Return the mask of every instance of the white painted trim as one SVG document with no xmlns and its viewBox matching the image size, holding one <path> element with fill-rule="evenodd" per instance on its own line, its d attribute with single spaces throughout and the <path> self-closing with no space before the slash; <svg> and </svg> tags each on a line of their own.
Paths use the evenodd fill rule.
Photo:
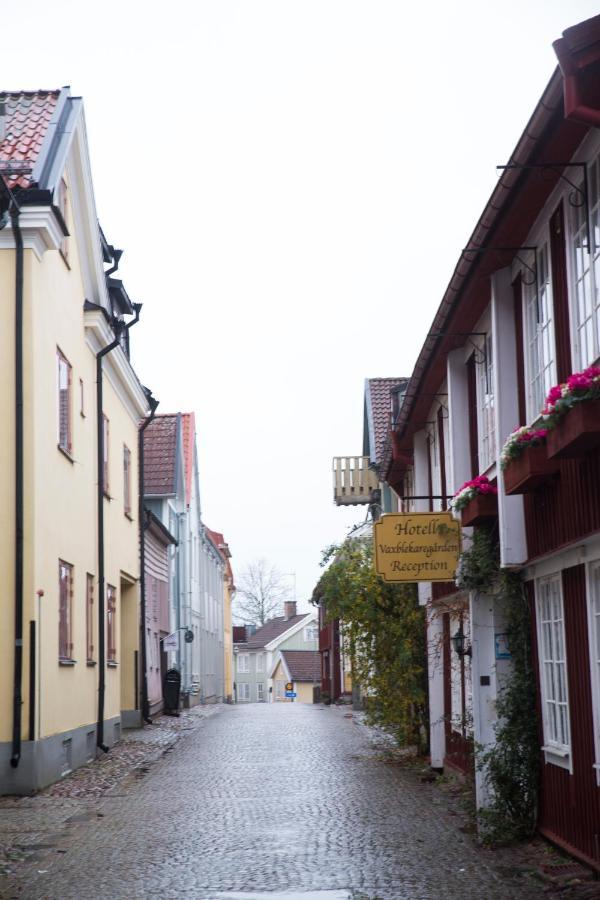
<svg viewBox="0 0 600 900">
<path fill-rule="evenodd" d="M 596 533 L 569 545 L 556 550 L 533 562 L 529 563 L 523 571 L 525 580 L 537 579 L 586 562 L 591 557 L 600 557 L 600 533 Z"/>
<path fill-rule="evenodd" d="M 114 350 L 105 356 L 103 362 L 103 370 L 116 393 L 133 420 L 137 425 L 148 413 L 147 399 L 128 359 L 121 347 L 117 346 Z M 111 343 L 114 338 L 113 332 L 100 309 L 84 312 L 85 335 L 88 346 L 95 356 L 102 347 Z"/>
<path fill-rule="evenodd" d="M 596 634 L 594 610 L 594 594 L 591 574 L 593 569 L 600 566 L 600 557 L 592 560 L 585 566 L 586 598 L 587 615 L 590 676 L 592 695 L 592 715 L 594 735 L 595 759 L 594 768 L 596 772 L 596 784 L 600 787 L 600 672 L 597 660 L 600 648 L 596 646 Z"/>
<path fill-rule="evenodd" d="M 53 210 L 50 206 L 23 206 L 19 216 L 19 222 L 22 234 L 24 249 L 32 249 L 39 261 L 47 250 L 56 250 L 60 249 L 63 233 Z M 0 249 L 15 249 L 15 243 L 12 228 L 8 226 L 0 232 Z"/>
<path fill-rule="evenodd" d="M 264 645 L 264 649 L 270 651 L 275 651 L 283 641 L 299 632 L 303 627 L 311 621 L 317 621 L 317 616 L 315 612 L 309 612 L 301 620 L 281 634 Z"/>
</svg>

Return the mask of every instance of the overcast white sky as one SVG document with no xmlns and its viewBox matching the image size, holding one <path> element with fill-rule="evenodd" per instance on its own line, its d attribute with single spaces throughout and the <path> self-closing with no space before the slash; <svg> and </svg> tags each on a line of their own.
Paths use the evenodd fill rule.
<svg viewBox="0 0 600 900">
<path fill-rule="evenodd" d="M 495 183 L 495 166 L 506 161 L 556 64 L 551 44 L 565 28 L 600 12 L 600 3 L 589 0 L 506 0 L 501 4 L 464 0 L 410 4 L 397 0 L 179 0 L 168 2 L 48 0 L 16 4 L 1 0 L 6 34 L 2 51 L 4 89 L 70 87 L 84 98 L 98 212 L 108 240 L 125 251 L 120 271 L 131 298 L 144 304 L 141 321 L 132 334 L 134 363 L 140 376 L 160 400 L 160 412 L 196 411 L 204 520 L 229 540 L 236 572 L 261 555 L 296 577 L 298 600 L 308 597 L 319 575 L 320 549 L 345 537 L 348 527 L 364 518 L 365 508 L 336 509 L 332 502 L 331 457 L 362 452 L 363 378 L 409 374 L 455 263 Z"/>
</svg>

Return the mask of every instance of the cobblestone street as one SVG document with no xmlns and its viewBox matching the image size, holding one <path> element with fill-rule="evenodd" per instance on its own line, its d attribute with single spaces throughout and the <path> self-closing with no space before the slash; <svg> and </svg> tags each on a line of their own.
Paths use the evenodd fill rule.
<svg viewBox="0 0 600 900">
<path fill-rule="evenodd" d="M 339 895 L 371 900 L 431 900 L 461 898 L 533 898 L 545 896 L 543 885 L 531 879 L 512 857 L 478 848 L 439 785 L 423 782 L 412 769 L 393 764 L 372 738 L 372 732 L 343 709 L 292 705 L 254 705 L 220 708 L 204 720 L 188 724 L 174 751 L 164 754 L 166 738 L 153 738 L 164 755 L 103 791 L 92 791 L 79 773 L 34 798 L 6 799 L 0 804 L 0 837 L 18 836 L 14 869 L 9 868 L 1 896 L 61 900 L 72 898 L 213 898 L 229 892 L 342 891 Z"/>
</svg>

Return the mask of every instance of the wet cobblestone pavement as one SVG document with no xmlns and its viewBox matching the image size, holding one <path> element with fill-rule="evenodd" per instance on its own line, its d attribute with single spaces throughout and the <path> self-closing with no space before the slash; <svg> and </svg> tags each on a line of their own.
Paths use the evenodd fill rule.
<svg viewBox="0 0 600 900">
<path fill-rule="evenodd" d="M 463 826 L 453 794 L 420 779 L 416 771 L 399 765 L 361 722 L 343 710 L 308 705 L 252 705 L 192 711 L 180 720 L 168 720 L 132 735 L 103 762 L 90 766 L 36 797 L 0 800 L 0 846 L 5 846 L 5 878 L 0 893 L 3 898 L 130 900 L 156 897 L 202 900 L 249 895 L 254 900 L 280 892 L 310 892 L 331 900 L 430 900 L 543 898 L 552 886 L 532 880 L 527 860 L 515 854 L 482 850 Z M 595 896 L 596 885 L 588 884 L 580 896 Z M 110 776 L 102 777 L 102 765 L 115 769 Z M 560 897 L 575 896 L 561 889 Z"/>
</svg>

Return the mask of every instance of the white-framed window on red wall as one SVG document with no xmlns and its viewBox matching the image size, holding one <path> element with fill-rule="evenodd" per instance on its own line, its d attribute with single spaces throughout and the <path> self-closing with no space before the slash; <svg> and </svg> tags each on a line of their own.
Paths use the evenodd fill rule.
<svg viewBox="0 0 600 900">
<path fill-rule="evenodd" d="M 523 311 L 527 397 L 527 421 L 535 421 L 545 404 L 545 399 L 550 389 L 556 382 L 556 361 L 551 280 L 550 258 L 548 242 L 544 241 L 536 250 L 534 272 L 523 272 Z M 530 256 L 533 263 L 533 252 Z"/>
<path fill-rule="evenodd" d="M 479 465 L 480 474 L 484 472 L 495 462 L 496 454 L 495 402 L 494 393 L 494 363 L 492 337 L 489 333 L 484 336 L 481 346 L 481 350 L 476 353 L 477 389 L 477 422 Z"/>
<path fill-rule="evenodd" d="M 89 664 L 94 661 L 94 576 L 87 572 L 86 579 L 86 659 Z"/>
<path fill-rule="evenodd" d="M 107 633 L 106 637 L 107 643 L 107 661 L 115 664 L 117 660 L 116 643 L 116 615 L 117 613 L 116 608 L 117 592 L 115 587 L 109 584 L 107 587 L 107 596 L 106 617 Z"/>
<path fill-rule="evenodd" d="M 585 202 L 578 206 L 569 205 L 570 213 L 570 273 L 571 313 L 574 331 L 574 356 L 575 370 L 583 369 L 596 361 L 600 356 L 600 154 L 588 166 L 588 196 L 591 248 L 588 248 L 587 208 Z"/>
<path fill-rule="evenodd" d="M 600 787 L 600 558 L 589 564 L 587 571 L 588 621 L 589 645 L 591 677 L 593 717 L 594 723 L 595 761 L 596 782 Z"/>
<path fill-rule="evenodd" d="M 132 510 L 131 503 L 131 452 L 125 444 L 123 447 L 123 466 L 124 488 L 124 512 L 126 516 L 131 517 Z"/>
<path fill-rule="evenodd" d="M 561 574 L 557 573 L 540 579 L 536 583 L 536 609 L 538 640 L 539 669 L 544 741 L 543 749 L 545 753 L 546 761 L 570 769 L 571 764 L 570 717 L 569 709 L 567 667 L 565 642 L 564 609 Z"/>
<path fill-rule="evenodd" d="M 72 367 L 62 352 L 57 347 L 57 409 L 58 431 L 57 438 L 59 448 L 68 454 L 72 453 L 72 430 L 71 407 L 72 377 Z"/>
<path fill-rule="evenodd" d="M 73 651 L 72 634 L 73 588 L 73 565 L 59 559 L 59 598 L 58 621 L 59 651 L 59 660 L 71 660 Z"/>
</svg>

